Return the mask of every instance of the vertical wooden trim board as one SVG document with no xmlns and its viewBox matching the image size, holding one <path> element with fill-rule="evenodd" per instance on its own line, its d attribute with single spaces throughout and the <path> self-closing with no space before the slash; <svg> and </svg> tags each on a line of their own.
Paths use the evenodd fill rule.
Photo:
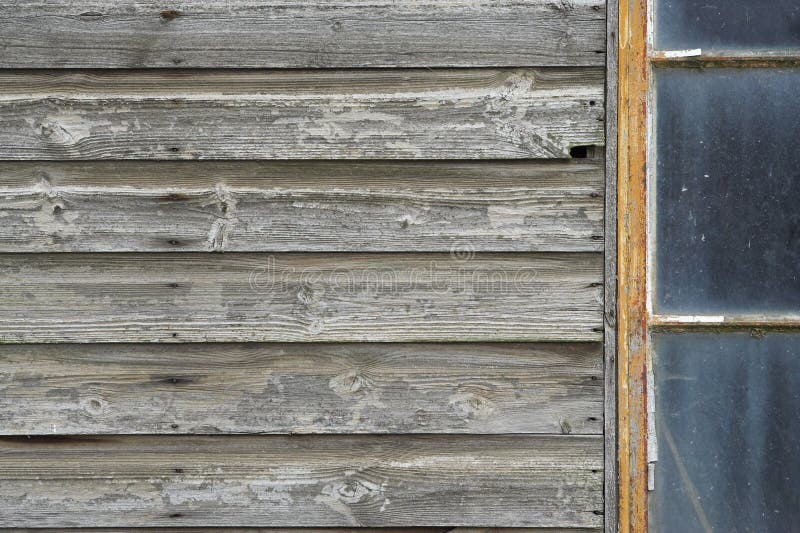
<svg viewBox="0 0 800 533">
<path fill-rule="evenodd" d="M 647 309 L 646 300 L 646 264 L 647 252 L 646 229 L 647 195 L 646 186 L 646 128 L 648 69 L 646 60 L 647 26 L 647 0 L 620 0 L 619 12 L 618 163 L 618 308 L 618 350 L 617 359 L 618 429 L 617 438 L 619 469 L 618 481 L 619 493 L 619 533 L 643 532 L 647 530 L 647 423 L 646 400 L 647 389 L 646 354 Z"/>
<path fill-rule="evenodd" d="M 605 399 L 604 406 L 605 480 L 604 490 L 605 506 L 605 533 L 616 533 L 618 524 L 617 449 L 617 376 L 616 372 L 617 328 L 617 169 L 617 159 L 618 147 L 617 143 L 618 51 L 618 0 L 608 0 L 606 10 L 607 14 L 606 119 L 606 169 L 605 218 L 605 242 L 604 259 L 605 269 L 604 358 L 605 380 L 604 385 Z"/>
</svg>

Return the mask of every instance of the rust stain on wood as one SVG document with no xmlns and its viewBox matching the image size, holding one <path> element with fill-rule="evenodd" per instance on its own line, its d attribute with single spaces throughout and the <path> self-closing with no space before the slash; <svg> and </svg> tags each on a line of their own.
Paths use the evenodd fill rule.
<svg viewBox="0 0 800 533">
<path fill-rule="evenodd" d="M 646 230 L 646 126 L 648 74 L 646 41 L 647 31 L 647 0 L 622 0 L 619 11 L 619 85 L 618 106 L 619 112 L 618 147 L 618 280 L 618 434 L 619 488 L 619 533 L 642 532 L 647 531 L 647 466 L 646 351 L 647 317 L 646 294 L 646 261 L 647 253 Z"/>
</svg>

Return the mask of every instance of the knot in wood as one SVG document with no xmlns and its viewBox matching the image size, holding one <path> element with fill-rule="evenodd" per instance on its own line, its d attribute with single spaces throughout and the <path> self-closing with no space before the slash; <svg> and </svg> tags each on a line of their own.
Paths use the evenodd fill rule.
<svg viewBox="0 0 800 533">
<path fill-rule="evenodd" d="M 161 10 L 160 15 L 161 19 L 167 21 L 171 21 L 177 18 L 183 14 L 179 10 L 172 9 Z"/>
</svg>

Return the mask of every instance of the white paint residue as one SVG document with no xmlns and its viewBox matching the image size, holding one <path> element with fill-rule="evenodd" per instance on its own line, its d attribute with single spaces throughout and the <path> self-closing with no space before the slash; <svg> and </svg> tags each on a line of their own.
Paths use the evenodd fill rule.
<svg viewBox="0 0 800 533">
<path fill-rule="evenodd" d="M 526 206 L 518 206 L 501 204 L 497 205 L 488 205 L 487 213 L 490 224 L 493 228 L 501 228 L 507 226 L 524 226 L 526 217 L 530 215 L 530 208 Z"/>
<path fill-rule="evenodd" d="M 667 322 L 694 324 L 719 324 L 724 322 L 725 318 L 724 316 L 713 316 L 705 315 L 701 316 L 693 315 L 688 315 L 684 316 L 664 316 L 660 317 L 661 320 Z"/>
<path fill-rule="evenodd" d="M 677 50 L 665 51 L 663 53 L 663 57 L 668 58 L 673 58 L 694 57 L 702 55 L 702 50 L 698 48 L 696 49 Z"/>
<path fill-rule="evenodd" d="M 241 484 L 228 480 L 211 480 L 200 478 L 189 479 L 185 478 L 163 480 L 155 479 L 150 482 L 163 483 L 163 493 L 171 505 L 183 505 L 188 503 L 207 502 L 218 502 L 230 505 L 245 507 L 251 506 L 256 501 L 260 501 L 281 504 L 291 505 L 293 500 L 288 487 L 284 484 L 278 484 L 264 480 L 255 480 Z"/>
</svg>

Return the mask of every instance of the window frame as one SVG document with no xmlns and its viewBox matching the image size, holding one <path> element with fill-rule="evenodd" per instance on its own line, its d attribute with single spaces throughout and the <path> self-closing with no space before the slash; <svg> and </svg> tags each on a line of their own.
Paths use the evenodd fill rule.
<svg viewBox="0 0 800 533">
<path fill-rule="evenodd" d="M 787 314 L 749 315 L 671 315 L 654 313 L 654 203 L 648 195 L 655 183 L 654 101 L 653 72 L 656 68 L 687 67 L 705 68 L 724 67 L 759 68 L 800 66 L 800 51 L 787 49 L 694 50 L 655 50 L 653 37 L 655 0 L 620 0 L 608 3 L 610 48 L 614 39 L 612 24 L 616 24 L 619 38 L 617 47 L 618 65 L 616 72 L 609 68 L 608 77 L 616 79 L 616 117 L 609 115 L 608 120 L 617 124 L 615 135 L 617 191 L 616 220 L 616 274 L 617 278 L 616 381 L 616 509 L 607 515 L 606 531 L 625 533 L 648 531 L 648 492 L 653 489 L 658 446 L 655 428 L 653 363 L 650 333 L 656 331 L 672 332 L 714 330 L 729 331 L 752 330 L 800 330 L 800 317 Z"/>
</svg>

